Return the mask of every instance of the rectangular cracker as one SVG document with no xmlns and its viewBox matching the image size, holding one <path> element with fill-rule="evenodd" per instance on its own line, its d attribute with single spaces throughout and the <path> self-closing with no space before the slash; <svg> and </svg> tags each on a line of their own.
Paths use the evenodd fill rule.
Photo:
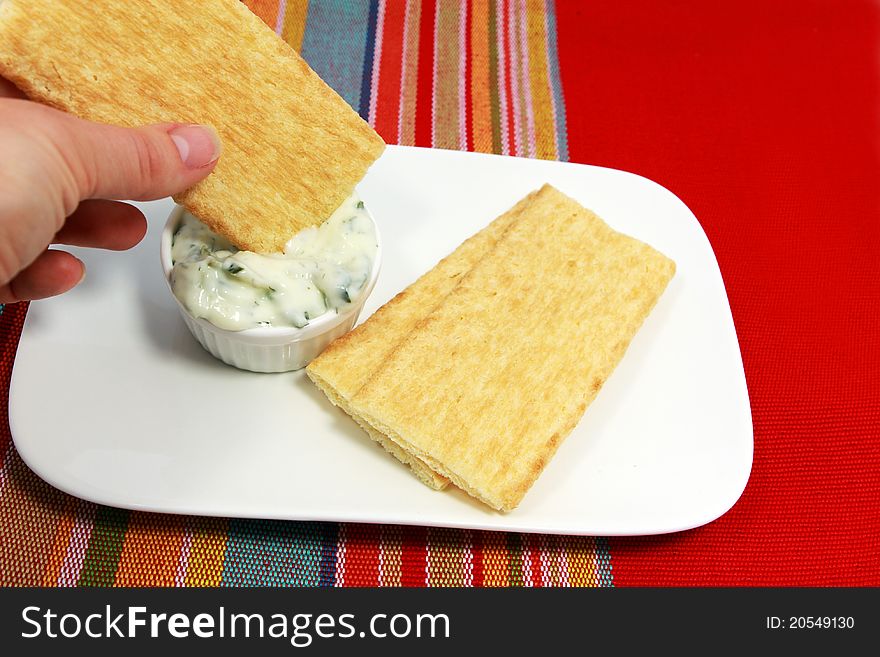
<svg viewBox="0 0 880 657">
<path fill-rule="evenodd" d="M 486 256 L 474 265 L 436 308 L 411 331 L 349 402 L 350 410 L 396 444 L 475 497 L 501 512 L 515 508 L 576 424 L 624 354 L 630 342 L 675 272 L 674 262 L 646 244 L 611 229 L 599 217 L 551 187 L 544 186 Z"/>
<path fill-rule="evenodd" d="M 297 230 L 322 223 L 346 198 L 384 148 L 384 142 L 352 108 L 317 76 L 301 57 L 238 0 L 206 0 L 198 2 L 91 0 L 3 0 L 0 4 L 0 73 L 32 98 L 90 120 L 127 126 L 166 122 L 210 124 L 219 132 L 224 151 L 213 173 L 174 199 L 241 248 L 261 252 L 279 252 Z"/>
<path fill-rule="evenodd" d="M 448 485 L 448 479 L 436 473 L 421 460 L 404 450 L 351 410 L 349 401 L 382 365 L 385 360 L 425 316 L 453 290 L 462 276 L 488 253 L 509 226 L 531 204 L 528 196 L 482 230 L 462 243 L 454 252 L 442 260 L 431 270 L 376 311 L 368 320 L 335 341 L 317 358 L 306 367 L 307 374 L 335 405 L 343 409 L 377 442 L 412 469 L 413 473 L 429 487 L 439 490 Z"/>
</svg>

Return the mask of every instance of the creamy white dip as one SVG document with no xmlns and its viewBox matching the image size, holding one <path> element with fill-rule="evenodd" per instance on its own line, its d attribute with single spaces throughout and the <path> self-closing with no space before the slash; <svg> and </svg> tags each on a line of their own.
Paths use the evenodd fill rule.
<svg viewBox="0 0 880 657">
<path fill-rule="evenodd" d="M 342 311 L 362 293 L 370 276 L 377 251 L 377 242 L 374 225 L 359 199 L 352 195 L 322 225 L 298 232 L 288 243 L 283 254 L 264 255 L 239 250 L 224 238 L 214 233 L 191 214 L 184 213 L 172 239 L 172 259 L 171 286 L 175 295 L 193 317 L 206 319 L 219 328 L 237 330 L 259 327 L 302 327 L 325 313 Z"/>
</svg>

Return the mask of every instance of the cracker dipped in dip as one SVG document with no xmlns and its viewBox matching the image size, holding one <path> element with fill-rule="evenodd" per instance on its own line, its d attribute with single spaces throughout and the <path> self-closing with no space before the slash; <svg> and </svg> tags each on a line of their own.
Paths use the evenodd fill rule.
<svg viewBox="0 0 880 657">
<path fill-rule="evenodd" d="M 321 226 L 304 229 L 292 237 L 282 253 L 265 255 L 237 249 L 231 242 L 213 232 L 190 213 L 184 213 L 173 235 L 171 255 L 173 265 L 170 280 L 173 293 L 193 317 L 205 319 L 220 328 L 235 331 L 259 327 L 306 327 L 310 321 L 328 313 L 339 313 L 359 298 L 369 279 L 377 251 L 377 238 L 374 225 L 360 199 L 352 194 Z"/>
</svg>

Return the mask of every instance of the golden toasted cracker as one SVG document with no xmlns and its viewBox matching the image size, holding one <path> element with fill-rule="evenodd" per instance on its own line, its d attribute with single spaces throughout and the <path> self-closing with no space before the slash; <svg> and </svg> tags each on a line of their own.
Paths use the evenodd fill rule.
<svg viewBox="0 0 880 657">
<path fill-rule="evenodd" d="M 417 324 L 453 290 L 463 275 L 490 251 L 506 229 L 529 205 L 528 197 L 462 244 L 427 273 L 376 311 L 368 320 L 335 341 L 316 359 L 307 366 L 306 371 L 308 375 L 333 403 L 348 413 L 378 442 L 400 460 L 410 465 L 415 475 L 430 487 L 439 490 L 448 484 L 447 478 L 438 475 L 418 458 L 402 449 L 352 411 L 348 402 Z"/>
<path fill-rule="evenodd" d="M 329 383 L 313 372 L 309 372 L 309 376 L 319 389 L 323 391 L 331 402 L 350 415 L 361 428 L 376 442 L 403 463 L 409 466 L 412 473 L 427 486 L 435 490 L 442 490 L 449 484 L 448 479 L 437 474 L 419 459 L 410 454 L 357 416 L 352 414 L 349 408 L 347 400 L 338 395 Z"/>
<path fill-rule="evenodd" d="M 351 412 L 457 485 L 494 508 L 505 511 L 515 508 L 591 403 L 673 275 L 675 263 L 646 244 L 610 229 L 599 217 L 551 187 L 545 185 L 487 255 L 475 265 L 433 311 L 408 334 L 366 384 L 348 401 Z"/>
<path fill-rule="evenodd" d="M 199 2 L 88 0 L 4 0 L 0 5 L 0 74 L 16 83 L 29 97 L 94 121 L 130 126 L 171 121 L 213 125 L 223 142 L 223 154 L 212 174 L 175 198 L 213 230 L 226 236 L 239 247 L 259 252 L 278 252 L 298 230 L 323 222 L 343 202 L 384 148 L 384 142 L 287 44 L 237 0 L 206 0 Z"/>
</svg>

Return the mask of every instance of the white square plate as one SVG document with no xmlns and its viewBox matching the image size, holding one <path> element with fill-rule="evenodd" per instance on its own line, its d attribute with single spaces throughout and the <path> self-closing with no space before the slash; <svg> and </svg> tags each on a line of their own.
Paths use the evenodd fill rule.
<svg viewBox="0 0 880 657">
<path fill-rule="evenodd" d="M 507 514 L 496 513 L 457 490 L 429 491 L 328 401 L 302 373 L 254 374 L 228 367 L 204 352 L 186 329 L 164 283 L 158 257 L 158 235 L 173 204 L 168 200 L 142 204 L 151 227 L 143 243 L 128 253 L 75 250 L 88 266 L 88 276 L 80 287 L 61 297 L 31 304 L 13 372 L 9 415 L 15 443 L 22 458 L 39 476 L 65 492 L 103 504 L 149 511 L 240 517 L 394 523 L 589 535 L 660 534 L 699 526 L 724 514 L 741 495 L 750 473 L 753 447 L 750 407 L 739 348 L 722 279 L 712 249 L 693 213 L 670 191 L 638 175 L 591 166 L 446 151 L 389 147 L 359 187 L 381 230 L 384 252 L 383 269 L 362 319 L 530 191 L 547 181 L 595 211 L 615 228 L 651 244 L 677 261 L 677 274 L 587 413 L 517 509 Z"/>
</svg>

